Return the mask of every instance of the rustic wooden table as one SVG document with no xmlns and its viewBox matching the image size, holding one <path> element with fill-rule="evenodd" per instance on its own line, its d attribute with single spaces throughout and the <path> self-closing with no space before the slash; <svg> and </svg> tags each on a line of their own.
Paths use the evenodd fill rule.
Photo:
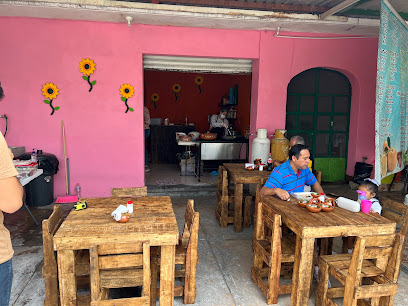
<svg viewBox="0 0 408 306">
<path fill-rule="evenodd" d="M 261 196 L 261 200 L 263 207 L 266 211 L 272 210 L 282 216 L 282 222 L 297 235 L 296 240 L 295 260 L 293 272 L 291 299 L 291 305 L 308 305 L 309 295 L 313 265 L 313 255 L 315 238 L 321 238 L 345 236 L 354 236 L 388 234 L 395 233 L 396 227 L 395 223 L 377 214 L 354 213 L 337 207 L 331 212 L 310 213 L 306 208 L 301 208 L 293 197 L 290 201 L 284 201 L 272 196 Z M 385 264 L 385 262 L 376 264 Z"/>
<path fill-rule="evenodd" d="M 264 184 L 267 180 L 271 173 L 271 171 L 245 170 L 245 163 L 224 163 L 223 165 L 227 171 L 228 175 L 229 183 L 235 183 L 234 198 L 234 232 L 242 232 L 242 212 L 243 190 L 243 184 Z"/>
<path fill-rule="evenodd" d="M 179 232 L 170 196 L 157 197 L 119 198 L 87 198 L 88 208 L 80 211 L 71 211 L 54 236 L 54 248 L 57 252 L 58 258 L 58 268 L 60 289 L 61 305 L 76 305 L 76 287 L 74 250 L 89 249 L 91 245 L 99 245 L 115 243 L 127 243 L 131 244 L 135 242 L 149 241 L 151 246 L 161 246 L 160 285 L 160 305 L 173 305 L 174 299 L 174 290 L 175 246 L 178 242 Z M 134 204 L 134 211 L 128 223 L 116 223 L 111 216 L 111 212 L 121 204 L 125 204 L 131 199 Z"/>
</svg>

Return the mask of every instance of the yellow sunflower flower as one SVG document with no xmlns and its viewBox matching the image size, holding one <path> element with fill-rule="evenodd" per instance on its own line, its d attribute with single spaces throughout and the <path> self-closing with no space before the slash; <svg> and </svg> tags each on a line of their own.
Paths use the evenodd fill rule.
<svg viewBox="0 0 408 306">
<path fill-rule="evenodd" d="M 51 100 L 56 98 L 59 93 L 58 91 L 59 91 L 57 87 L 52 83 L 47 83 L 43 85 L 42 90 L 42 94 L 47 98 Z"/>
<path fill-rule="evenodd" d="M 180 85 L 176 83 L 176 84 L 173 85 L 172 88 L 175 93 L 176 93 L 180 92 L 181 88 L 181 86 Z"/>
<path fill-rule="evenodd" d="M 154 95 L 153 93 L 151 97 L 152 101 L 157 102 L 159 99 L 159 95 L 156 93 L 154 93 Z"/>
<path fill-rule="evenodd" d="M 202 76 L 198 76 L 195 78 L 195 82 L 197 85 L 201 85 L 203 82 L 203 77 Z"/>
<path fill-rule="evenodd" d="M 92 59 L 87 58 L 85 59 L 84 59 L 80 62 L 79 67 L 80 71 L 85 75 L 91 75 L 95 70 L 95 64 Z"/>
<path fill-rule="evenodd" d="M 120 88 L 120 93 L 122 96 L 123 97 L 127 99 L 131 98 L 134 94 L 134 88 L 129 84 L 124 83 Z"/>
</svg>

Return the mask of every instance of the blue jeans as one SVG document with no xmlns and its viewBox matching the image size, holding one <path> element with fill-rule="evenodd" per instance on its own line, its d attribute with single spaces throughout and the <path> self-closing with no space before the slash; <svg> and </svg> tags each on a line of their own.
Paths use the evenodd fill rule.
<svg viewBox="0 0 408 306">
<path fill-rule="evenodd" d="M 12 259 L 11 259 L 1 264 L 0 265 L 0 306 L 9 306 L 9 304 L 11 289 L 13 276 L 12 263 Z"/>
<path fill-rule="evenodd" d="M 145 163 L 146 167 L 148 164 L 148 156 L 147 143 L 147 139 L 150 135 L 150 129 L 145 129 Z"/>
</svg>

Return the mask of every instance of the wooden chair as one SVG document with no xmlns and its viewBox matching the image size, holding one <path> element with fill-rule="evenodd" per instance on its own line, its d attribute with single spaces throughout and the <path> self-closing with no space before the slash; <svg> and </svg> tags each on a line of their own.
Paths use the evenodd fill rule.
<svg viewBox="0 0 408 306">
<path fill-rule="evenodd" d="M 42 221 L 43 245 L 43 251 L 44 263 L 42 269 L 42 274 L 45 284 L 45 294 L 44 305 L 51 306 L 59 305 L 59 289 L 58 276 L 57 255 L 53 248 L 53 239 L 54 235 L 62 223 L 63 222 L 62 211 L 61 207 L 59 205 L 55 205 L 52 213 L 49 218 Z M 78 287 L 89 287 L 89 254 L 88 250 L 80 250 L 75 257 L 75 270 Z M 78 295 L 78 305 L 89 305 L 90 297 L 89 295 Z"/>
<path fill-rule="evenodd" d="M 390 220 L 395 222 L 397 225 L 397 231 L 401 234 L 406 237 L 407 234 L 408 224 L 407 218 L 408 214 L 408 207 L 402 203 L 389 199 L 385 198 L 381 200 L 382 210 L 382 216 Z M 345 239 L 343 239 L 342 253 L 347 253 L 347 243 Z"/>
<path fill-rule="evenodd" d="M 227 172 L 223 166 L 219 166 L 218 177 L 217 202 L 217 206 L 215 212 L 217 220 L 219 220 L 221 228 L 226 228 L 228 224 L 234 224 L 234 210 L 229 208 L 234 204 L 234 192 L 228 188 L 228 176 Z M 248 228 L 251 223 L 251 213 L 252 195 L 244 195 L 244 203 L 243 226 L 244 228 Z"/>
<path fill-rule="evenodd" d="M 394 234 L 390 235 L 385 235 L 358 237 L 352 254 L 345 254 L 321 256 L 319 259 L 319 269 L 318 284 L 316 296 L 316 305 L 338 305 L 331 299 L 341 297 L 343 297 L 343 306 L 366 305 L 393 305 L 393 301 L 398 288 L 398 279 L 402 257 L 403 247 L 405 237 L 400 234 Z M 332 288 L 328 288 L 329 273 L 342 283 L 342 287 Z"/>
<path fill-rule="evenodd" d="M 184 282 L 184 286 L 175 286 L 174 291 L 174 296 L 184 296 L 184 304 L 194 304 L 196 296 L 196 267 L 198 263 L 198 241 L 199 219 L 199 213 L 194 210 L 194 201 L 190 198 L 187 203 L 187 206 L 185 214 L 185 221 L 183 233 L 175 250 L 175 265 L 181 265 L 181 270 L 176 266 L 175 274 L 175 278 L 181 278 Z M 160 259 L 159 252 L 156 257 L 152 260 L 152 285 L 157 289 L 152 292 L 151 304 L 154 305 L 156 301 L 156 298 L 160 296 L 159 288 L 156 288 L 158 269 Z"/>
<path fill-rule="evenodd" d="M 150 258 L 150 244 L 146 242 L 135 244 L 118 244 L 91 246 L 90 251 L 91 297 L 91 306 L 102 305 L 150 305 L 150 285 L 151 281 Z M 143 286 L 142 297 L 116 299 L 109 300 L 109 288 L 137 287 L 141 285 Z"/>
<path fill-rule="evenodd" d="M 287 294 L 291 292 L 292 284 L 284 285 L 280 285 L 281 263 L 293 263 L 295 258 L 295 245 L 296 235 L 284 235 L 282 238 L 281 227 L 281 216 L 277 214 L 269 208 L 265 207 L 258 201 L 256 204 L 256 223 L 255 223 L 253 244 L 254 258 L 253 266 L 251 269 L 251 274 L 252 280 L 261 290 L 266 299 L 267 304 L 277 304 L 279 294 Z M 267 284 L 262 280 L 267 277 Z"/>
<path fill-rule="evenodd" d="M 147 187 L 145 186 L 143 187 L 123 188 L 111 188 L 111 197 L 143 197 L 147 196 Z"/>
</svg>

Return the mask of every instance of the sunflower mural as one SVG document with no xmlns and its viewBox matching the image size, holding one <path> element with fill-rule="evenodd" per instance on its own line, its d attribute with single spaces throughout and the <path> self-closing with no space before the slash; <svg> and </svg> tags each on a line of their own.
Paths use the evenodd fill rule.
<svg viewBox="0 0 408 306">
<path fill-rule="evenodd" d="M 96 83 L 96 80 L 95 80 L 91 82 L 90 80 L 90 76 L 95 70 L 95 64 L 92 59 L 86 58 L 81 61 L 79 65 L 80 72 L 83 73 L 83 79 L 87 81 L 90 86 L 89 92 L 93 89 L 93 85 L 97 84 Z"/>
<path fill-rule="evenodd" d="M 133 108 L 129 107 L 127 102 L 129 98 L 131 98 L 134 94 L 134 89 L 130 84 L 126 84 L 121 85 L 120 89 L 121 99 L 124 103 L 125 101 L 126 109 L 125 113 L 127 113 L 129 111 L 133 112 L 134 110 Z"/>
<path fill-rule="evenodd" d="M 203 77 L 201 76 L 197 76 L 195 79 L 195 83 L 197 88 L 199 89 L 199 93 L 201 94 L 203 90 L 201 87 L 201 86 L 203 83 Z"/>
<path fill-rule="evenodd" d="M 176 85 L 175 83 L 172 87 L 173 91 L 173 95 L 174 93 L 176 100 L 175 98 L 176 103 L 179 97 L 179 93 L 181 89 L 181 86 L 180 85 L 176 83 Z"/>
<path fill-rule="evenodd" d="M 44 100 L 43 99 L 44 103 L 49 104 L 52 110 L 51 114 L 49 115 L 53 115 L 55 111 L 59 110 L 61 108 L 58 106 L 53 106 L 52 103 L 55 98 L 56 100 L 56 98 L 59 93 L 57 86 L 52 83 L 47 83 L 43 85 L 42 89 L 42 93 L 48 100 Z"/>
<path fill-rule="evenodd" d="M 154 92 L 151 96 L 152 102 L 155 108 L 155 110 L 158 106 L 157 107 L 156 103 L 159 99 L 160 98 L 159 94 L 155 93 Z"/>
</svg>

